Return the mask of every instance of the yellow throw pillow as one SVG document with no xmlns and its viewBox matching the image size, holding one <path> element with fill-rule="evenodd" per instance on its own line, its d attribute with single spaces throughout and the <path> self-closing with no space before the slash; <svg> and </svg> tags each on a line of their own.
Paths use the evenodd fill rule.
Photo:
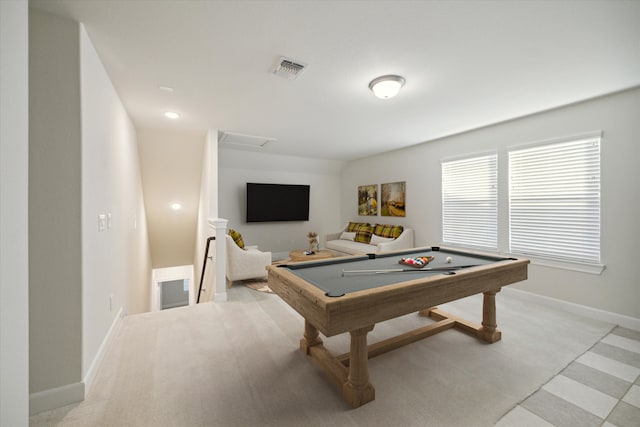
<svg viewBox="0 0 640 427">
<path fill-rule="evenodd" d="M 361 226 L 369 226 L 369 224 L 367 223 L 349 222 L 346 232 L 355 232 L 357 228 L 358 228 Z"/>
<path fill-rule="evenodd" d="M 356 242 L 369 244 L 370 242 L 373 231 L 373 227 L 368 224 L 363 224 L 356 228 L 355 232 L 356 232 L 354 240 Z"/>
<path fill-rule="evenodd" d="M 228 229 L 228 233 L 232 238 L 237 245 L 242 249 L 246 248 L 245 247 L 241 233 L 233 229 Z"/>
<path fill-rule="evenodd" d="M 385 224 L 376 224 L 375 228 L 373 233 L 378 236 L 386 238 L 392 238 L 394 239 L 399 237 L 403 231 L 403 226 L 396 226 Z"/>
</svg>

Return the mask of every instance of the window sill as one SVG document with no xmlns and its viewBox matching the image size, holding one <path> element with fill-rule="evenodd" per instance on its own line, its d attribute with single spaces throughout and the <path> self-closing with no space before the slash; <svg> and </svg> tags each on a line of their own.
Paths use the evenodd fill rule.
<svg viewBox="0 0 640 427">
<path fill-rule="evenodd" d="M 515 254 L 506 252 L 502 252 L 485 248 L 441 243 L 442 246 L 453 248 L 458 248 L 462 250 L 475 250 L 501 257 L 506 257 L 525 258 L 530 260 L 532 265 L 537 265 L 591 274 L 600 275 L 606 267 L 604 264 L 599 264 L 585 263 L 573 261 L 553 259 L 536 256 L 529 256 L 525 254 Z"/>
<path fill-rule="evenodd" d="M 528 258 L 531 262 L 532 265 L 538 265 L 555 268 L 586 273 L 590 274 L 599 275 L 602 273 L 605 268 L 605 264 L 598 264 L 584 263 L 573 261 L 552 259 L 521 254 L 502 254 L 505 256 L 510 256 Z"/>
</svg>

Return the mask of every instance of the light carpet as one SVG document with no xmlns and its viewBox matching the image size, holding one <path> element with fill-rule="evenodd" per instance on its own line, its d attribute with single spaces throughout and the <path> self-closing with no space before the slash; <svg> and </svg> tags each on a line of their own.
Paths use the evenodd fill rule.
<svg viewBox="0 0 640 427">
<path fill-rule="evenodd" d="M 496 298 L 499 329 L 503 332 L 501 341 L 488 345 L 455 330 L 450 330 L 372 359 L 369 364 L 371 381 L 376 389 L 376 400 L 356 409 L 351 409 L 342 398 L 338 390 L 298 347 L 304 324 L 303 319 L 276 295 L 253 291 L 244 286 L 233 286 L 225 303 L 210 303 L 126 317 L 103 361 L 92 388 L 84 402 L 32 417 L 31 426 L 441 426 L 491 426 L 592 346 L 610 331 L 614 325 L 581 317 L 510 297 L 505 291 Z M 423 325 L 430 320 L 412 314 L 376 325 L 368 342 L 374 342 Z M 477 322 L 481 319 L 481 295 L 440 306 L 455 314 Z M 326 347 L 337 353 L 347 352 L 349 345 L 348 333 L 325 339 Z"/>
</svg>

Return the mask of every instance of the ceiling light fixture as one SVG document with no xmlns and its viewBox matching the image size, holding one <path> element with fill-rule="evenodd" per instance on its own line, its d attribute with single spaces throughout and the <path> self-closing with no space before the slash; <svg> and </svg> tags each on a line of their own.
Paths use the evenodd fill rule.
<svg viewBox="0 0 640 427">
<path fill-rule="evenodd" d="M 171 111 L 166 111 L 164 114 L 165 117 L 171 119 L 171 120 L 175 120 L 181 117 L 181 116 L 179 113 Z"/>
<path fill-rule="evenodd" d="M 176 211 L 181 209 L 182 207 L 183 206 L 179 203 L 173 203 L 169 206 L 171 206 L 171 209 L 176 210 Z"/>
<path fill-rule="evenodd" d="M 376 97 L 383 99 L 388 99 L 392 98 L 397 95 L 402 87 L 405 83 L 405 79 L 403 77 L 396 75 L 387 75 L 376 78 L 369 83 L 369 87 Z"/>
</svg>

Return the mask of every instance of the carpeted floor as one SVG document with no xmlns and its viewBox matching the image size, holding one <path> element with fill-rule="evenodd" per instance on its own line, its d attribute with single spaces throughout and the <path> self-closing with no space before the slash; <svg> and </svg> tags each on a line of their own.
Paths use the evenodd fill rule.
<svg viewBox="0 0 640 427">
<path fill-rule="evenodd" d="M 369 362 L 371 381 L 376 389 L 376 400 L 354 410 L 345 403 L 337 389 L 311 361 L 297 349 L 303 330 L 303 319 L 275 295 L 252 290 L 244 286 L 233 286 L 225 303 L 210 303 L 126 317 L 106 355 L 93 386 L 84 402 L 31 417 L 31 426 L 437 426 L 492 426 L 610 332 L 615 326 L 533 304 L 527 304 L 503 291 L 497 298 L 498 323 L 503 340 L 489 346 L 455 330 L 450 330 L 375 358 Z M 370 336 L 369 343 L 424 325 L 428 320 L 413 314 L 376 325 Z M 477 322 L 481 319 L 481 296 L 474 296 L 441 307 L 455 314 Z M 348 350 L 348 334 L 325 339 L 326 346 L 339 354 Z"/>
</svg>

